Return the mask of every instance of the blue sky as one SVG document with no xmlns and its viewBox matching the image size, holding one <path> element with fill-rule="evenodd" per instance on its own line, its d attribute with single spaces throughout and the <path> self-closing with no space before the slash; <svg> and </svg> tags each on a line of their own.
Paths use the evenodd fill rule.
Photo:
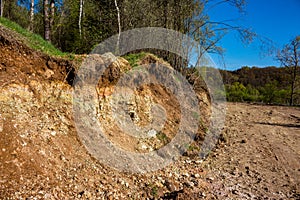
<svg viewBox="0 0 300 200">
<path fill-rule="evenodd" d="M 212 21 L 218 21 L 235 19 L 233 23 L 245 27 L 249 27 L 256 33 L 261 36 L 272 40 L 277 47 L 279 48 L 290 41 L 294 37 L 300 34 L 300 0 L 247 0 L 247 3 L 244 14 L 240 14 L 236 8 L 225 4 L 221 4 L 208 11 L 208 13 Z M 225 49 L 224 58 L 226 69 L 230 70 L 234 70 L 244 66 L 255 66 L 259 67 L 272 66 L 281 66 L 272 56 L 265 56 L 261 50 L 260 43 L 257 39 L 249 45 L 243 44 L 240 40 L 237 33 L 231 30 L 219 43 Z M 219 57 L 215 55 L 211 55 L 218 67 L 225 68 L 223 63 Z"/>
</svg>

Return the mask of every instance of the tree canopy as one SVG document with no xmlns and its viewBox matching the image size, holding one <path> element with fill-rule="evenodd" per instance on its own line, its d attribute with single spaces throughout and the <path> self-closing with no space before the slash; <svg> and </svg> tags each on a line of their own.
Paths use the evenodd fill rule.
<svg viewBox="0 0 300 200">
<path fill-rule="evenodd" d="M 241 10 L 245 4 L 244 0 L 167 0 L 141 0 L 137 1 L 133 0 L 103 0 L 99 1 L 95 0 L 2 0 L 3 16 L 8 18 L 26 28 L 45 37 L 45 39 L 52 42 L 56 47 L 65 52 L 71 52 L 81 54 L 90 52 L 94 46 L 111 36 L 120 33 L 118 32 L 143 27 L 161 27 L 179 31 L 184 34 L 187 34 L 200 43 L 205 50 L 212 52 L 220 52 L 221 48 L 217 46 L 217 43 L 227 30 L 234 29 L 246 35 L 248 30 L 225 23 L 210 21 L 209 17 L 205 11 L 208 4 L 213 7 L 221 3 L 227 3 Z"/>
</svg>

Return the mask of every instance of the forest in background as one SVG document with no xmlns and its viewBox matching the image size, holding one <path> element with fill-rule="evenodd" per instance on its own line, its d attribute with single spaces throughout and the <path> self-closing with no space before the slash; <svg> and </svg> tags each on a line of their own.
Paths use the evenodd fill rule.
<svg viewBox="0 0 300 200">
<path fill-rule="evenodd" d="M 281 63 L 282 68 L 272 67 L 267 67 L 263 68 L 253 67 L 251 68 L 246 66 L 234 71 L 230 71 L 220 70 L 225 86 L 227 101 L 239 101 L 258 102 L 270 104 L 291 105 L 289 106 L 300 105 L 300 82 L 299 78 L 300 70 L 300 36 L 297 36 L 293 39 L 281 49 L 276 51 L 274 58 Z"/>
<path fill-rule="evenodd" d="M 44 37 L 44 39 L 50 42 L 61 51 L 79 54 L 88 54 L 98 44 L 110 37 L 124 31 L 144 27 L 160 27 L 174 30 L 186 34 L 199 43 L 204 50 L 213 53 L 222 53 L 222 48 L 217 44 L 228 31 L 237 31 L 243 40 L 250 40 L 254 34 L 250 32 L 248 28 L 237 25 L 233 22 L 218 21 L 218 22 L 210 20 L 207 11 L 221 4 L 227 4 L 235 8 L 242 13 L 246 4 L 244 0 L 154 0 L 142 0 L 138 1 L 132 0 L 29 0 L 1 0 L 2 10 L 1 15 L 29 30 Z M 168 52 L 164 52 L 152 49 L 148 50 L 166 60 L 176 69 L 187 63 L 179 57 Z"/>
<path fill-rule="evenodd" d="M 254 67 L 241 67 L 243 68 L 234 71 L 230 71 L 220 70 L 225 85 L 227 100 L 237 102 L 254 102 L 270 104 L 288 105 L 290 100 L 290 75 L 286 69 L 287 68 L 269 67 L 262 68 Z M 300 100 L 299 96 L 300 92 L 299 89 L 297 89 L 294 96 L 294 105 L 300 105 Z"/>
</svg>

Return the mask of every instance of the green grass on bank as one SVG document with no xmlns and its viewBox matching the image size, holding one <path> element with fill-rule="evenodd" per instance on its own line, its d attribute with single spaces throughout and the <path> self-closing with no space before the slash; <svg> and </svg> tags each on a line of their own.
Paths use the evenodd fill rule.
<svg viewBox="0 0 300 200">
<path fill-rule="evenodd" d="M 123 56 L 129 63 L 132 67 L 136 67 L 138 66 L 138 62 L 148 54 L 144 52 L 139 52 L 141 53 L 131 54 L 130 54 Z"/>
<path fill-rule="evenodd" d="M 59 50 L 56 48 L 50 43 L 46 41 L 39 35 L 33 33 L 23 28 L 19 25 L 18 24 L 7 19 L 2 17 L 0 17 L 0 25 L 1 25 L 16 32 L 21 35 L 21 39 L 26 45 L 34 50 L 39 51 L 51 56 L 62 57 L 67 57 L 71 59 L 72 59 L 73 55 L 68 53 L 64 53 Z"/>
</svg>

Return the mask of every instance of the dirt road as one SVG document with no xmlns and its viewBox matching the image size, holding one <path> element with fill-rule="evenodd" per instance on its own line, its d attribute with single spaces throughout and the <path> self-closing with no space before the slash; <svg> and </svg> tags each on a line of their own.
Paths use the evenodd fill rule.
<svg viewBox="0 0 300 200">
<path fill-rule="evenodd" d="M 208 178 L 212 185 L 211 194 L 219 199 L 300 199 L 300 108 L 269 106 L 229 103 L 228 105 L 226 126 L 224 132 L 224 137 L 227 143 L 220 148 L 204 162 L 203 168 L 208 170 Z"/>
</svg>

